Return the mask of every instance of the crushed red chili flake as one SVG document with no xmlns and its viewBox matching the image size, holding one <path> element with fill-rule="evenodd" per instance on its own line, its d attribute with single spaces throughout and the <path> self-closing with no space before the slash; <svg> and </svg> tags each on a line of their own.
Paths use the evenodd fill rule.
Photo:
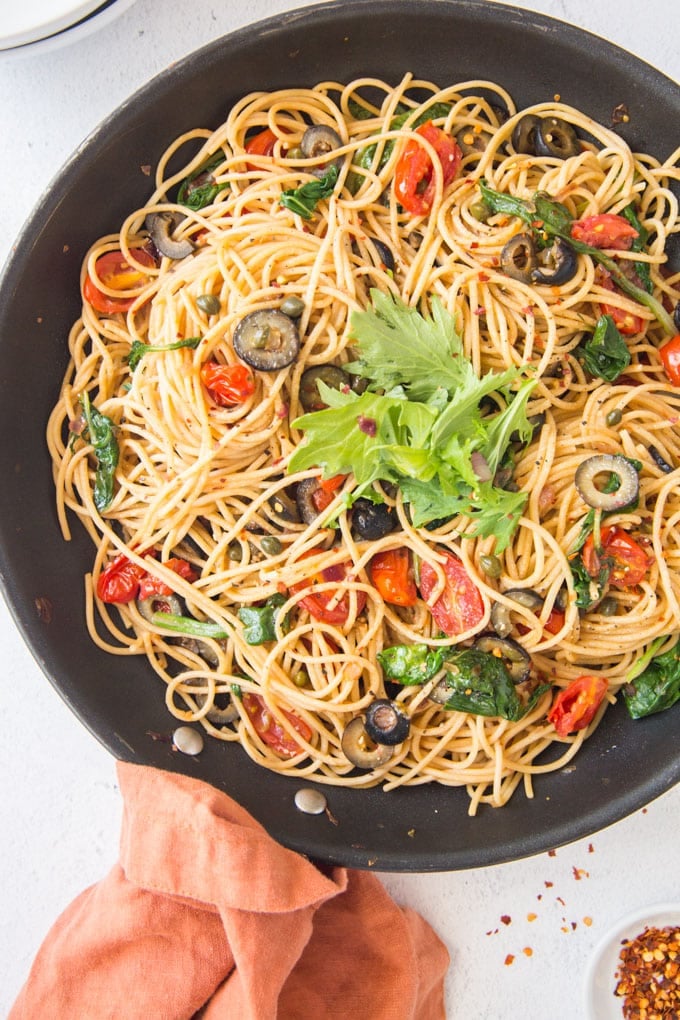
<svg viewBox="0 0 680 1020">
<path fill-rule="evenodd" d="M 620 961 L 616 974 L 617 983 L 613 994 L 623 1000 L 622 1007 L 625 1020 L 676 1020 L 680 1014 L 680 927 L 646 927 L 644 931 L 631 940 L 624 938 L 619 956 Z"/>
<path fill-rule="evenodd" d="M 511 917 L 508 915 L 502 915 L 500 919 L 503 924 L 506 925 L 510 925 L 511 923 Z"/>
<path fill-rule="evenodd" d="M 514 961 L 515 957 L 513 954 L 507 954 L 504 961 L 505 965 L 507 966 L 511 965 Z"/>
</svg>

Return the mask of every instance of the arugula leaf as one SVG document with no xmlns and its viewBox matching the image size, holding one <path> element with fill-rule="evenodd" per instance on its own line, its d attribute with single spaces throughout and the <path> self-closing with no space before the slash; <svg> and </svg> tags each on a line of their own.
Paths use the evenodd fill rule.
<svg viewBox="0 0 680 1020">
<path fill-rule="evenodd" d="M 152 352 L 159 352 L 157 353 L 185 348 L 196 349 L 202 340 L 202 337 L 192 337 L 166 345 L 150 345 L 134 339 L 127 357 L 127 362 L 131 371 L 135 370 L 145 354 Z"/>
<path fill-rule="evenodd" d="M 387 679 L 406 685 L 422 685 L 434 677 L 442 668 L 444 660 L 444 653 L 442 649 L 433 649 L 424 644 L 414 645 L 397 645 L 389 647 L 378 653 L 377 656 Z"/>
<path fill-rule="evenodd" d="M 623 688 L 623 695 L 626 706 L 632 718 L 639 719 L 668 709 L 680 699 L 680 641 L 670 649 L 654 658 Z M 654 652 L 666 638 L 661 638 L 653 642 L 648 651 Z M 648 657 L 647 653 L 639 662 L 644 662 Z"/>
<path fill-rule="evenodd" d="M 244 625 L 243 633 L 245 641 L 250 645 L 259 645 L 276 639 L 276 627 L 280 613 L 280 608 L 286 601 L 286 597 L 279 593 L 274 593 L 262 607 L 244 606 L 238 610 L 238 618 Z M 281 620 L 281 630 L 286 634 L 289 628 L 289 618 L 287 613 Z"/>
<path fill-rule="evenodd" d="M 113 421 L 92 405 L 88 393 L 83 391 L 80 400 L 87 426 L 89 440 L 92 445 L 97 464 L 93 494 L 95 506 L 99 512 L 105 511 L 109 506 L 113 498 L 114 473 L 119 460 L 119 448 L 115 433 L 116 427 Z"/>
<path fill-rule="evenodd" d="M 319 201 L 330 197 L 333 193 L 338 177 L 338 167 L 332 164 L 320 178 L 307 182 L 295 189 L 284 190 L 280 198 L 280 204 L 298 214 L 304 219 L 311 219 L 316 206 Z"/>
<path fill-rule="evenodd" d="M 627 368 L 631 360 L 630 352 L 611 315 L 602 315 L 598 320 L 593 334 L 580 345 L 576 352 L 583 365 L 591 375 L 612 382 Z"/>
<path fill-rule="evenodd" d="M 212 204 L 219 193 L 230 187 L 229 183 L 217 184 L 211 172 L 225 162 L 225 155 L 223 151 L 219 150 L 186 178 L 180 184 L 177 196 L 177 202 L 196 211 Z"/>
</svg>

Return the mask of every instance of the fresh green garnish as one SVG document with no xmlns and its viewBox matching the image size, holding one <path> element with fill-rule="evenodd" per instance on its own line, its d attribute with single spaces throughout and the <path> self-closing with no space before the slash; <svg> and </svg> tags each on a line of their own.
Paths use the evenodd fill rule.
<svg viewBox="0 0 680 1020">
<path fill-rule="evenodd" d="M 119 458 L 119 448 L 115 433 L 116 426 L 110 418 L 100 412 L 91 403 L 88 392 L 83 392 L 80 399 L 87 426 L 88 435 L 97 463 L 93 495 L 96 508 L 101 513 L 109 507 L 113 497 L 114 474 Z"/>
<path fill-rule="evenodd" d="M 526 502 L 527 494 L 506 491 L 493 485 L 493 477 L 515 435 L 528 443 L 533 432 L 525 411 L 535 380 L 523 379 L 515 393 L 510 386 L 521 378 L 524 370 L 516 368 L 479 377 L 466 357 L 452 317 L 435 297 L 432 302 L 431 319 L 396 298 L 372 291 L 373 309 L 352 314 L 351 326 L 360 358 L 345 368 L 368 380 L 368 390 L 362 394 L 333 390 L 320 381 L 319 392 L 328 408 L 302 416 L 292 424 L 306 433 L 304 442 L 297 447 L 289 462 L 289 472 L 320 466 L 325 477 L 353 473 L 357 485 L 350 499 L 371 494 L 373 481 L 382 480 L 398 485 L 410 507 L 414 525 L 421 528 L 436 519 L 461 514 L 474 521 L 474 535 L 496 535 L 496 551 L 502 551 L 510 541 Z M 492 393 L 500 394 L 507 406 L 497 414 L 483 414 L 482 399 Z M 479 481 L 478 468 L 484 464 L 489 480 Z"/>
<path fill-rule="evenodd" d="M 423 644 L 414 645 L 398 645 L 389 647 L 378 653 L 377 658 L 380 663 L 387 678 L 396 682 L 406 685 L 422 685 L 434 677 L 442 668 L 444 660 L 444 653 L 442 649 L 433 649 Z"/>
<path fill-rule="evenodd" d="M 153 352 L 160 353 L 185 348 L 196 349 L 202 340 L 202 337 L 192 337 L 165 345 L 150 345 L 137 340 L 133 340 L 127 359 L 130 370 L 134 371 L 143 357 L 147 354 Z"/>
<path fill-rule="evenodd" d="M 219 150 L 186 178 L 180 184 L 177 196 L 177 202 L 196 211 L 212 204 L 219 193 L 230 187 L 228 183 L 217 184 L 211 172 L 225 162 L 225 156 L 223 151 Z"/>
<path fill-rule="evenodd" d="M 338 168 L 334 165 L 330 165 L 322 177 L 305 183 L 297 188 L 283 191 L 279 203 L 305 219 L 311 218 L 318 202 L 332 196 L 338 177 Z"/>
<path fill-rule="evenodd" d="M 154 612 L 150 621 L 156 626 L 173 632 L 195 637 L 211 638 L 217 640 L 223 640 L 228 638 L 229 634 L 222 625 L 209 621 L 204 621 L 179 615 L 162 612 Z"/>
<path fill-rule="evenodd" d="M 676 643 L 672 648 L 659 655 L 655 655 L 656 651 L 668 638 L 661 637 L 652 642 L 644 655 L 638 660 L 623 689 L 624 700 L 630 715 L 634 719 L 642 718 L 668 709 L 680 699 L 680 642 Z"/>
<path fill-rule="evenodd" d="M 448 103 L 436 102 L 417 115 L 410 126 L 415 129 L 430 120 L 446 117 L 452 108 Z M 361 147 L 352 164 L 366 170 L 372 170 L 378 143 L 371 143 Z M 415 109 L 399 106 L 389 125 L 389 131 L 401 129 L 408 118 L 413 115 Z M 395 139 L 388 139 L 383 146 L 378 166 L 374 168 L 375 172 L 379 173 L 387 163 L 392 154 L 395 144 Z M 363 181 L 363 176 L 351 170 L 347 177 L 347 187 L 353 195 Z M 373 116 L 366 113 L 366 117 Z"/>
<path fill-rule="evenodd" d="M 672 336 L 676 331 L 672 318 L 653 295 L 627 278 L 615 260 L 603 251 L 572 237 L 571 230 L 573 219 L 564 205 L 551 199 L 539 192 L 529 201 L 495 191 L 482 179 L 479 186 L 483 199 L 492 213 L 497 213 L 516 216 L 540 236 L 560 237 L 569 243 L 576 252 L 588 255 L 608 271 L 616 285 L 629 296 L 649 309 L 666 332 Z"/>
<path fill-rule="evenodd" d="M 631 224 L 638 233 L 637 237 L 633 239 L 630 250 L 637 252 L 644 251 L 646 245 L 649 238 L 649 232 L 642 224 L 637 216 L 635 204 L 631 203 L 621 211 L 621 215 Z M 653 289 L 650 271 L 650 266 L 648 262 L 638 261 L 634 261 L 635 272 L 649 294 Z"/>
<path fill-rule="evenodd" d="M 243 632 L 245 640 L 249 645 L 259 645 L 277 639 L 276 626 L 280 616 L 280 608 L 286 601 L 285 596 L 279 593 L 274 593 L 262 607 L 244 606 L 238 610 L 238 616 L 244 627 Z M 289 628 L 289 617 L 286 613 L 280 620 L 281 631 L 285 634 Z"/>
<path fill-rule="evenodd" d="M 612 383 L 630 365 L 631 355 L 625 341 L 616 326 L 613 319 L 610 315 L 602 315 L 598 320 L 593 334 L 580 345 L 576 353 L 585 368 L 592 376 L 601 378 Z"/>
</svg>

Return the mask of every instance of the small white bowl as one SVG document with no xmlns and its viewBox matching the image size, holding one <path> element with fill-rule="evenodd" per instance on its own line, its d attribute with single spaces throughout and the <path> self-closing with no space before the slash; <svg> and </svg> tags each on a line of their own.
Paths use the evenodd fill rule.
<svg viewBox="0 0 680 1020">
<path fill-rule="evenodd" d="M 132 5 L 136 0 L 31 0 L 26 17 L 0 27 L 0 62 L 22 57 L 42 55 L 78 41 L 107 25 Z"/>
<path fill-rule="evenodd" d="M 587 1020 L 623 1020 L 622 1000 L 615 995 L 616 974 L 620 961 L 619 957 L 624 939 L 634 939 L 647 928 L 680 927 L 680 904 L 664 903 L 641 909 L 621 918 L 617 923 L 603 938 L 597 946 L 587 968 L 585 983 L 585 1009 Z"/>
</svg>

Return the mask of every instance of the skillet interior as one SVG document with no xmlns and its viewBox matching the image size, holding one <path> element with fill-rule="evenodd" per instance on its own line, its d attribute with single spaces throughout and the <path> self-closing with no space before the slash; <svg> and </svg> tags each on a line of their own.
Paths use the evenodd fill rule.
<svg viewBox="0 0 680 1020">
<path fill-rule="evenodd" d="M 47 677 L 86 726 L 116 757 L 188 773 L 228 791 L 283 843 L 320 860 L 383 870 L 452 870 L 515 859 L 582 837 L 628 814 L 672 786 L 680 777 L 680 759 L 675 730 L 678 713 L 665 713 L 634 724 L 617 705 L 567 771 L 537 779 L 535 801 L 528 802 L 520 791 L 502 811 L 484 809 L 476 819 L 468 818 L 464 791 L 430 786 L 391 793 L 327 788 L 333 818 L 303 816 L 293 808 L 293 796 L 302 783 L 259 770 L 239 748 L 210 742 L 198 760 L 182 756 L 148 734 L 172 730 L 160 687 L 145 661 L 110 657 L 92 645 L 83 622 L 83 575 L 93 559 L 90 543 L 75 520 L 72 543 L 63 543 L 54 515 L 51 468 L 44 441 L 45 420 L 56 398 L 67 357 L 66 336 L 79 311 L 78 284 L 80 262 L 92 239 L 117 227 L 127 213 L 145 200 L 151 187 L 142 167 L 154 166 L 170 140 L 192 126 L 216 127 L 236 99 L 248 91 L 374 74 L 396 82 L 407 69 L 441 84 L 487 77 L 502 82 L 520 106 L 557 95 L 606 124 L 618 103 L 626 103 L 631 119 L 621 130 L 635 146 L 665 157 L 673 146 L 668 127 L 680 121 L 680 88 L 655 70 L 602 40 L 542 16 L 476 0 L 386 0 L 328 3 L 254 25 L 217 41 L 184 59 L 133 96 L 82 145 L 53 183 L 21 234 L 0 286 L 0 427 L 5 440 L 0 449 L 0 578 L 13 616 Z M 36 607 L 40 599 L 52 607 L 49 623 Z M 27 386 L 26 349 L 34 352 Z"/>
</svg>

